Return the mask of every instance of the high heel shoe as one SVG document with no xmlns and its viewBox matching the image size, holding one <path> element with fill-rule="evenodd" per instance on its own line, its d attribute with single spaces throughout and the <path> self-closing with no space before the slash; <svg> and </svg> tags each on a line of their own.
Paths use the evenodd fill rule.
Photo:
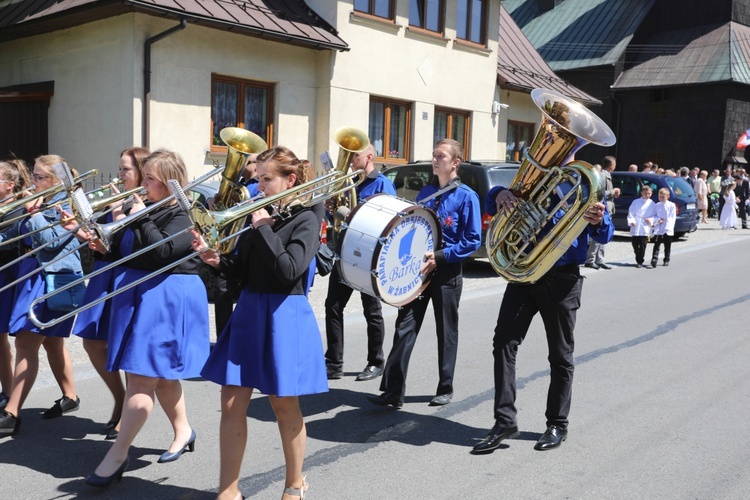
<svg viewBox="0 0 750 500">
<path fill-rule="evenodd" d="M 112 420 L 103 425 L 102 429 L 102 433 L 106 434 L 115 429 L 119 422 L 119 420 Z"/>
<path fill-rule="evenodd" d="M 183 447 L 179 450 L 177 452 L 171 453 L 168 451 L 161 455 L 157 462 L 160 463 L 165 463 L 175 461 L 180 458 L 184 451 L 187 450 L 193 452 L 195 448 L 196 435 L 195 431 L 191 429 L 191 435 L 189 439 Z"/>
<path fill-rule="evenodd" d="M 303 483 L 301 488 L 295 488 L 290 486 L 286 486 L 283 492 L 283 494 L 294 496 L 298 496 L 302 500 L 304 499 L 304 496 L 307 490 L 309 485 L 306 481 L 306 476 L 303 476 Z"/>
<path fill-rule="evenodd" d="M 102 488 L 107 487 L 114 481 L 121 481 L 122 476 L 124 472 L 129 466 L 129 458 L 127 458 L 116 471 L 112 475 L 105 477 L 99 476 L 95 473 L 92 474 L 85 479 L 86 484 L 93 486 Z"/>
</svg>

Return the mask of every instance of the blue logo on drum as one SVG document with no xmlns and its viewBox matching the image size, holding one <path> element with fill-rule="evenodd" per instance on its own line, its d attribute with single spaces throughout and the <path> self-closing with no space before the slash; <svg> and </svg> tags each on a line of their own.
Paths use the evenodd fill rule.
<svg viewBox="0 0 750 500">
<path fill-rule="evenodd" d="M 412 258 L 411 250 L 414 237 L 416 233 L 416 229 L 413 227 L 402 239 L 399 245 L 398 253 L 398 257 L 400 262 L 402 266 L 406 266 Z"/>
</svg>

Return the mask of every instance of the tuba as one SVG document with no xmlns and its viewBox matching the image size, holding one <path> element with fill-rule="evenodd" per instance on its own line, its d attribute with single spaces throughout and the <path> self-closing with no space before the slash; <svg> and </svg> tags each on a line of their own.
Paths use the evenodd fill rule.
<svg viewBox="0 0 750 500">
<path fill-rule="evenodd" d="M 371 144 L 367 135 L 363 130 L 352 127 L 343 127 L 336 130 L 333 137 L 340 149 L 336 165 L 334 170 L 346 174 L 352 161 L 354 154 L 362 152 Z M 347 183 L 351 186 L 341 186 L 341 192 L 331 199 L 330 211 L 334 218 L 334 224 L 332 238 L 335 242 L 343 227 L 344 221 L 350 212 L 357 204 L 357 195 L 354 182 L 349 178 L 343 177 L 342 183 Z M 364 180 L 361 175 L 359 181 Z"/>
<path fill-rule="evenodd" d="M 544 114 L 539 129 L 530 147 L 525 149 L 522 163 L 509 188 L 519 201 L 511 211 L 502 210 L 492 218 L 487 229 L 486 247 L 491 265 L 498 274 L 511 282 L 532 283 L 541 278 L 567 250 L 588 224 L 583 217 L 585 211 L 590 205 L 602 201 L 604 196 L 604 185 L 601 175 L 589 163 L 581 161 L 566 162 L 582 147 L 589 143 L 608 147 L 615 143 L 614 133 L 602 120 L 578 102 L 546 89 L 536 89 L 531 92 L 532 99 Z M 553 227 L 549 227 L 553 218 L 559 219 Z"/>
<path fill-rule="evenodd" d="M 267 144 L 260 136 L 242 128 L 228 127 L 220 131 L 221 140 L 228 146 L 228 152 L 218 191 L 214 199 L 214 208 L 218 210 L 225 210 L 251 199 L 246 187 L 240 183 L 242 173 L 246 165 L 248 155 L 261 152 L 268 148 Z M 237 240 L 233 239 L 225 242 L 222 246 L 221 253 L 228 253 L 233 250 Z M 245 223 L 244 219 L 237 221 L 235 229 L 239 229 Z"/>
</svg>

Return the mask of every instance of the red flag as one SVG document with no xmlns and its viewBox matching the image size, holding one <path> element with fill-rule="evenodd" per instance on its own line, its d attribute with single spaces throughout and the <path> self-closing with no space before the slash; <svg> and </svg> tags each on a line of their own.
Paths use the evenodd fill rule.
<svg viewBox="0 0 750 500">
<path fill-rule="evenodd" d="M 738 150 L 742 150 L 746 149 L 746 147 L 750 145 L 750 129 L 747 129 L 739 138 L 736 145 L 736 149 Z"/>
</svg>

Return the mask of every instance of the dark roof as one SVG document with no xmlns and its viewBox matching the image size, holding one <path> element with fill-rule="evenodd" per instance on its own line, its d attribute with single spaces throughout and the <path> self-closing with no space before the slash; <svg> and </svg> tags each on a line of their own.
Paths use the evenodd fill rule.
<svg viewBox="0 0 750 500">
<path fill-rule="evenodd" d="M 513 20 L 507 10 L 501 6 L 500 11 L 498 61 L 498 84 L 503 88 L 528 92 L 536 88 L 547 88 L 579 101 L 589 104 L 602 104 L 600 101 L 577 88 L 557 76 L 536 50 Z"/>
<path fill-rule="evenodd" d="M 750 84 L 750 27 L 732 22 L 724 24 L 700 27 L 657 33 L 647 37 L 643 46 L 650 50 L 639 50 L 633 47 L 633 66 L 622 73 L 612 87 L 620 89 L 643 87 L 659 87 L 720 82 L 734 82 Z"/>
<path fill-rule="evenodd" d="M 566 0 L 554 8 L 541 14 L 536 4 L 537 0 L 507 0 L 504 4 L 514 19 L 519 18 L 524 33 L 532 44 L 554 71 L 569 70 L 593 66 L 614 65 L 618 61 L 656 0 Z"/>
<path fill-rule="evenodd" d="M 320 49 L 348 50 L 348 45 L 338 35 L 335 29 L 320 17 L 301 0 L 23 0 L 0 8 L 0 42 L 62 29 L 129 12 L 141 12 L 177 20 L 184 18 L 188 22 L 224 30 Z"/>
</svg>

